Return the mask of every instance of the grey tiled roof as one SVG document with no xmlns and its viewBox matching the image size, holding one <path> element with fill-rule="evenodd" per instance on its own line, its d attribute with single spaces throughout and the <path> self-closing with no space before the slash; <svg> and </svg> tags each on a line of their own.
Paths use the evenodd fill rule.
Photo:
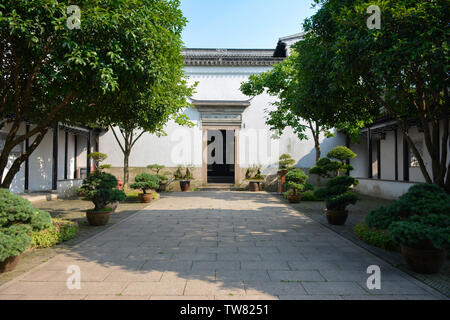
<svg viewBox="0 0 450 320">
<path fill-rule="evenodd" d="M 183 53 L 185 60 L 185 64 L 188 66 L 212 66 L 216 65 L 223 66 L 270 66 L 281 61 L 285 58 L 274 57 L 275 50 L 271 49 L 190 49 L 183 49 Z"/>
</svg>

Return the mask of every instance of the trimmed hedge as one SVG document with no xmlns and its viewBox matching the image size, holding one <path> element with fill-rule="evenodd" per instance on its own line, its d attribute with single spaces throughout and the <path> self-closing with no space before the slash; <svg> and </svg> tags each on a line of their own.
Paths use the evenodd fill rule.
<svg viewBox="0 0 450 320">
<path fill-rule="evenodd" d="M 387 230 L 381 230 L 370 228 L 364 223 L 360 223 L 354 226 L 354 231 L 360 239 L 370 245 L 384 249 L 388 250 L 397 251 L 400 249 L 398 243 L 393 240 L 390 236 Z"/>
<path fill-rule="evenodd" d="M 46 248 L 51 247 L 62 242 L 70 240 L 74 238 L 77 234 L 79 230 L 78 223 L 66 220 L 58 219 L 52 219 L 51 226 L 47 229 L 35 232 L 32 235 L 32 246 L 36 248 Z"/>
<path fill-rule="evenodd" d="M 6 189 L 0 189 L 0 261 L 3 261 L 7 258 L 16 256 L 26 250 L 32 243 L 31 235 L 32 231 L 39 231 L 51 226 L 51 217 L 49 213 L 44 211 L 35 209 L 28 200 L 12 193 Z"/>
<path fill-rule="evenodd" d="M 388 207 L 384 207 L 371 211 L 366 218 L 366 224 L 371 228 L 384 229 L 388 229 L 391 223 L 397 221 L 404 220 L 412 216 L 417 215 L 422 216 L 432 214 L 450 214 L 450 195 L 446 194 L 444 190 L 438 186 L 433 184 L 419 184 L 410 188 L 408 192 L 402 196 Z"/>
</svg>

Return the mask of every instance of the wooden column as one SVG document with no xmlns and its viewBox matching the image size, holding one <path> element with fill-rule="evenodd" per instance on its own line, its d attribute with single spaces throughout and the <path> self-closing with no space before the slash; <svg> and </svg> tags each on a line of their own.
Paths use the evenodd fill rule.
<svg viewBox="0 0 450 320">
<path fill-rule="evenodd" d="M 57 123 L 53 129 L 53 149 L 52 170 L 52 190 L 57 190 L 58 170 L 58 147 L 59 127 Z"/>
<path fill-rule="evenodd" d="M 29 158 L 28 156 L 25 162 L 25 177 L 24 186 L 24 190 L 27 191 L 29 190 Z M 25 142 L 26 153 L 29 149 L 29 138 L 27 138 Z M 27 122 L 26 127 L 26 134 L 28 134 L 30 130 L 30 126 Z"/>
<path fill-rule="evenodd" d="M 397 181 L 399 180 L 399 176 L 398 159 L 398 131 L 396 128 L 394 131 L 394 140 L 395 146 L 394 150 L 395 154 L 394 153 L 395 159 L 395 180 Z"/>
<path fill-rule="evenodd" d="M 77 162 L 78 144 L 78 136 L 76 135 L 74 135 L 74 171 L 73 175 L 74 179 L 80 178 L 78 177 L 77 166 Z"/>
<path fill-rule="evenodd" d="M 91 172 L 91 166 L 89 154 L 91 153 L 91 143 L 92 131 L 90 128 L 88 133 L 87 140 L 87 156 L 86 160 L 87 168 L 87 176 L 89 176 Z"/>
<path fill-rule="evenodd" d="M 368 128 L 367 137 L 367 141 L 368 159 L 368 178 L 371 179 L 373 178 L 373 165 L 372 146 L 372 133 L 370 128 Z"/>
<path fill-rule="evenodd" d="M 403 137 L 403 180 L 407 182 L 408 181 L 410 180 L 409 175 L 409 157 L 410 159 L 409 152 L 409 148 L 408 143 L 405 137 Z"/>
<path fill-rule="evenodd" d="M 381 139 L 378 139 L 377 142 L 377 175 L 378 179 L 381 179 Z"/>
<path fill-rule="evenodd" d="M 64 179 L 67 180 L 68 178 L 68 133 L 69 132 L 65 131 L 65 147 L 64 164 Z"/>
<path fill-rule="evenodd" d="M 235 186 L 238 187 L 241 183 L 241 171 L 240 167 L 239 142 L 240 129 L 238 128 L 236 128 L 234 132 L 235 138 L 235 155 L 234 153 L 235 159 L 235 163 L 234 161 L 235 169 Z"/>
</svg>

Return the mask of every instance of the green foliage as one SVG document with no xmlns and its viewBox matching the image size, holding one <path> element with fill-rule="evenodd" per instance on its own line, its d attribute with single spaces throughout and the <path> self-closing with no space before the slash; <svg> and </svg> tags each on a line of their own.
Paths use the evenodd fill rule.
<svg viewBox="0 0 450 320">
<path fill-rule="evenodd" d="M 98 152 L 93 152 L 88 155 L 88 159 L 89 158 L 96 162 L 102 162 L 107 159 L 108 156 L 106 154 Z"/>
<path fill-rule="evenodd" d="M 92 174 L 83 181 L 83 184 L 78 193 L 83 195 L 94 203 L 95 207 L 94 210 L 98 211 L 106 207 L 110 203 L 119 201 L 123 201 L 126 197 L 124 192 L 117 189 L 118 183 L 116 177 L 108 173 L 97 171 L 93 174 Z"/>
<path fill-rule="evenodd" d="M 291 169 L 286 175 L 286 179 L 287 185 L 290 191 L 291 191 L 295 194 L 297 194 L 303 191 L 304 190 L 306 181 L 307 181 L 308 177 L 302 170 L 298 169 Z"/>
<path fill-rule="evenodd" d="M 308 190 L 310 191 L 307 191 L 303 192 L 302 197 L 302 201 L 306 202 L 311 201 L 311 202 L 316 201 L 323 201 L 323 199 L 319 198 L 315 195 L 314 191 Z"/>
<path fill-rule="evenodd" d="M 351 186 L 356 185 L 360 182 L 354 178 L 349 176 L 339 176 L 329 180 L 325 188 L 321 188 L 315 191 L 314 195 L 318 198 L 322 198 L 325 199 L 327 209 L 332 210 L 345 210 L 346 207 L 351 204 L 355 204 L 358 200 L 358 196 L 351 190 Z"/>
<path fill-rule="evenodd" d="M 52 219 L 51 226 L 41 231 L 33 232 L 32 237 L 32 247 L 39 248 L 46 248 L 51 247 L 62 242 L 67 241 L 72 239 L 78 234 L 79 228 L 77 222 L 59 219 Z"/>
<path fill-rule="evenodd" d="M 0 261 L 3 261 L 7 258 L 16 256 L 21 253 L 25 251 L 31 244 L 31 237 L 28 235 L 31 231 L 31 227 L 27 225 L 20 225 L 16 224 L 11 226 L 7 228 L 0 228 Z"/>
<path fill-rule="evenodd" d="M 130 185 L 131 188 L 134 189 L 142 190 L 144 194 L 147 194 L 147 190 L 156 189 L 158 188 L 160 184 L 160 180 L 158 176 L 146 173 L 138 174 L 135 178 L 135 183 Z"/>
<path fill-rule="evenodd" d="M 150 164 L 152 165 L 148 165 L 147 168 L 152 170 L 153 171 L 158 175 L 159 175 L 160 171 L 166 167 L 164 165 L 154 164 Z"/>
<path fill-rule="evenodd" d="M 97 168 L 100 170 L 108 169 L 112 168 L 112 165 L 110 164 L 105 164 L 101 165 Z"/>
<path fill-rule="evenodd" d="M 33 228 L 33 230 L 37 230 L 37 231 L 45 229 L 50 227 L 51 225 L 51 217 L 49 213 L 45 211 L 41 210 L 36 210 L 32 217 L 30 222 Z"/>
<path fill-rule="evenodd" d="M 279 169 L 282 170 L 288 170 L 292 169 L 294 164 L 295 164 L 295 160 L 288 154 L 282 154 L 279 158 Z"/>
<path fill-rule="evenodd" d="M 185 166 L 179 165 L 177 168 L 177 169 L 174 174 L 174 176 L 175 180 L 188 181 L 189 181 L 194 179 L 193 173 L 192 175 L 193 166 Z"/>
<path fill-rule="evenodd" d="M 437 152 L 441 146 L 448 146 L 448 126 L 442 129 L 441 123 L 449 122 L 448 75 L 450 58 L 448 42 L 450 31 L 448 27 L 448 18 L 450 14 L 450 7 L 446 0 L 430 1 L 400 0 L 369 1 L 363 0 L 346 1 L 342 0 L 314 0 L 319 8 L 315 14 L 304 22 L 305 38 L 293 47 L 300 57 L 304 57 L 302 67 L 297 69 L 301 78 L 318 80 L 308 82 L 317 92 L 319 105 L 324 100 L 331 113 L 341 114 L 347 121 L 355 123 L 361 121 L 368 124 L 381 116 L 398 119 L 399 129 L 403 132 L 419 162 L 422 173 L 428 183 L 435 183 L 450 192 L 450 179 L 444 179 L 448 173 L 447 153 Z M 415 142 L 407 134 L 408 122 L 430 125 L 421 125 L 421 135 L 431 160 L 430 166 L 426 166 Z M 367 24 L 368 14 L 367 9 L 370 4 L 377 4 L 381 10 L 381 29 L 368 29 Z M 334 121 L 333 117 L 321 117 L 326 123 Z M 444 134 L 434 134 L 443 129 Z"/>
<path fill-rule="evenodd" d="M 263 181 L 265 178 L 265 176 L 261 174 L 262 166 L 260 165 L 255 164 L 253 165 L 247 169 L 246 174 L 245 173 L 246 180 L 252 180 Z"/>
<path fill-rule="evenodd" d="M 5 227 L 11 224 L 18 223 L 29 223 L 30 219 L 32 218 L 36 211 L 28 200 L 10 192 L 9 190 L 5 189 L 0 189 L 0 227 Z"/>
<path fill-rule="evenodd" d="M 355 224 L 354 231 L 360 239 L 368 244 L 384 249 L 388 250 L 397 251 L 399 248 L 398 244 L 390 237 L 389 233 L 385 230 L 381 230 L 370 228 L 364 223 Z"/>
<path fill-rule="evenodd" d="M 444 248 L 450 246 L 450 212 L 446 214 L 432 214 L 421 216 L 416 215 L 410 217 L 406 220 L 393 222 L 389 227 L 389 232 L 393 239 L 399 243 L 408 246 L 423 249 L 427 249 L 431 247 L 440 248 Z"/>
<path fill-rule="evenodd" d="M 366 220 L 367 225 L 371 228 L 387 229 L 392 222 L 402 220 L 414 215 L 418 215 L 420 216 L 432 214 L 448 214 L 450 211 L 450 197 L 443 189 L 436 185 L 432 184 L 419 184 L 410 188 L 407 193 L 402 196 L 387 207 L 382 207 L 372 211 L 367 215 Z"/>
<path fill-rule="evenodd" d="M 356 157 L 356 155 L 353 151 L 346 147 L 342 146 L 337 146 L 327 154 L 327 157 L 331 159 L 335 159 L 339 160 L 343 162 L 343 161 L 352 159 Z"/>
</svg>

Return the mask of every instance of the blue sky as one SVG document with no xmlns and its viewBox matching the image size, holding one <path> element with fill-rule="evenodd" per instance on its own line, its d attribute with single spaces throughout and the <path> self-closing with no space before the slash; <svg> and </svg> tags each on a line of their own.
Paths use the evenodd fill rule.
<svg viewBox="0 0 450 320">
<path fill-rule="evenodd" d="M 316 9 L 311 9 L 312 0 L 181 0 L 181 7 L 185 16 L 189 21 L 183 33 L 183 40 L 186 47 L 193 48 L 275 48 L 277 41 L 281 37 L 301 32 L 302 23 L 305 18 L 313 15 Z"/>
</svg>

